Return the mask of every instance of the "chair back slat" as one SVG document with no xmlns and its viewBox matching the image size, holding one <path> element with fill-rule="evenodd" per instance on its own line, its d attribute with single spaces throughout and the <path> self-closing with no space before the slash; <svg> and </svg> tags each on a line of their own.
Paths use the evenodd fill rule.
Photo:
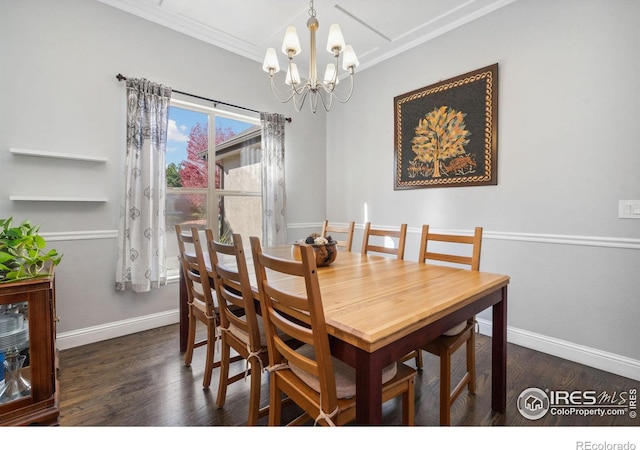
<svg viewBox="0 0 640 450">
<path fill-rule="evenodd" d="M 351 221 L 347 226 L 330 225 L 328 220 L 325 220 L 323 224 L 321 235 L 324 237 L 331 236 L 337 243 L 338 247 L 344 248 L 348 251 L 351 251 L 353 242 L 353 238 L 355 227 L 355 221 Z M 338 233 L 338 236 L 345 238 L 342 240 L 336 238 L 335 233 Z"/>
<path fill-rule="evenodd" d="M 180 259 L 188 295 L 189 302 L 199 301 L 204 303 L 207 317 L 215 317 L 216 314 L 215 309 L 216 305 L 212 291 L 213 288 L 210 283 L 198 228 L 194 226 L 188 230 L 179 224 L 175 226 L 178 243 Z M 190 252 L 185 244 L 190 244 L 191 247 Z"/>
<path fill-rule="evenodd" d="M 429 230 L 429 225 L 422 225 L 421 241 L 419 253 L 419 262 L 424 263 L 430 260 L 440 261 L 469 266 L 471 270 L 479 270 L 483 227 L 476 227 L 472 236 L 455 234 L 431 233 Z M 454 253 L 435 252 L 429 250 L 429 243 L 434 241 L 441 242 L 457 247 L 466 247 L 470 249 L 467 255 L 462 255 Z"/>
<path fill-rule="evenodd" d="M 407 224 L 401 224 L 400 229 L 398 230 L 387 230 L 372 228 L 370 222 L 366 222 L 365 225 L 362 248 L 361 253 L 366 255 L 369 251 L 373 252 L 390 254 L 396 256 L 398 260 L 404 259 L 405 248 L 407 229 Z M 394 247 L 390 247 L 378 245 L 372 237 L 397 239 L 397 243 Z"/>
</svg>

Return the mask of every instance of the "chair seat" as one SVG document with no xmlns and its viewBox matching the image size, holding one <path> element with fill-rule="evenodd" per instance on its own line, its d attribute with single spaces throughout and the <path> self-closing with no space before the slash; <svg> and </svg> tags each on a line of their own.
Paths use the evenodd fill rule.
<svg viewBox="0 0 640 450">
<path fill-rule="evenodd" d="M 443 335 L 448 336 L 454 336 L 460 333 L 464 330 L 467 325 L 467 321 L 464 321 L 454 327 L 443 333 Z"/>
<path fill-rule="evenodd" d="M 206 308 L 206 304 L 198 299 L 194 299 L 193 302 L 191 302 L 190 306 L 194 307 L 196 309 L 201 312 L 203 316 L 206 315 L 207 310 Z M 218 309 L 217 305 L 214 305 L 214 310 L 217 317 L 218 314 Z"/>
<path fill-rule="evenodd" d="M 247 344 L 249 343 L 249 334 L 243 330 L 231 323 L 229 329 L 229 331 L 241 341 Z M 259 317 L 257 322 L 259 331 L 260 341 L 262 347 L 266 347 L 267 341 L 266 333 L 264 328 L 264 324 L 261 318 Z M 284 337 L 285 335 L 278 330 L 278 336 Z M 244 318 L 244 315 L 239 317 Z"/>
<path fill-rule="evenodd" d="M 249 343 L 249 334 L 243 330 L 231 323 L 229 329 L 229 331 L 241 341 L 247 344 Z M 259 331 L 260 339 L 261 346 L 266 347 L 267 338 L 262 320 L 259 319 L 257 322 Z M 241 316 L 242 319 L 246 316 Z"/>
<path fill-rule="evenodd" d="M 465 343 L 474 331 L 474 322 L 465 322 L 465 326 L 462 331 L 454 335 L 441 335 L 432 341 L 423 346 L 422 349 L 430 353 L 441 356 L 445 351 L 451 353 L 456 350 Z"/>
<path fill-rule="evenodd" d="M 354 397 L 356 393 L 355 373 L 355 369 L 337 358 L 331 357 L 335 375 L 337 399 Z M 317 377 L 290 363 L 289 364 L 291 371 L 316 392 L 320 392 L 320 384 Z M 397 373 L 397 364 L 394 362 L 382 370 L 382 385 L 393 379 Z M 309 358 L 314 358 L 314 348 L 309 345 L 304 345 L 298 349 L 299 353 Z"/>
</svg>

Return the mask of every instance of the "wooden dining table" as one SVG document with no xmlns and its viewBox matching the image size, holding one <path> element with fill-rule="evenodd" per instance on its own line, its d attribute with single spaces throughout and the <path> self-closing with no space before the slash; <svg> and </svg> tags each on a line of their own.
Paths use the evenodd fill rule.
<svg viewBox="0 0 640 450">
<path fill-rule="evenodd" d="M 325 317 L 329 334 L 332 354 L 356 369 L 356 423 L 361 424 L 380 424 L 382 419 L 382 369 L 417 348 L 429 342 L 457 324 L 488 308 L 492 307 L 492 368 L 491 373 L 492 409 L 503 414 L 506 408 L 506 361 L 507 289 L 510 276 L 372 255 L 341 251 L 331 265 L 317 268 Z M 188 320 L 186 287 L 181 279 L 180 298 L 180 349 L 186 349 L 186 333 Z M 292 278 L 284 277 L 276 281 L 294 292 L 304 292 L 304 286 Z M 266 253 L 291 259 L 290 245 L 262 249 Z M 258 297 L 252 261 L 247 261 L 254 291 Z M 251 251 L 246 252 L 250 260 Z"/>
</svg>

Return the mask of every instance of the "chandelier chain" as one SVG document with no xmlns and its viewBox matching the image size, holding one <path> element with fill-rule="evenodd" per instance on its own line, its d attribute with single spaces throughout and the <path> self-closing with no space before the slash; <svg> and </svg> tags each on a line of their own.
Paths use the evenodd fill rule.
<svg viewBox="0 0 640 450">
<path fill-rule="evenodd" d="M 314 0 L 310 0 L 309 7 L 309 15 L 312 17 L 316 17 L 316 12 L 314 8 L 313 1 Z"/>
</svg>

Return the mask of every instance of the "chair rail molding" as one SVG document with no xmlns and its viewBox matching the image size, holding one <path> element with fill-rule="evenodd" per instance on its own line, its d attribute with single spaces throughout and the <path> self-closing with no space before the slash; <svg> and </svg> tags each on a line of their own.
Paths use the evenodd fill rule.
<svg viewBox="0 0 640 450">
<path fill-rule="evenodd" d="M 580 235 L 569 235 L 492 231 L 485 229 L 483 233 L 483 239 L 538 243 L 615 248 L 640 250 L 640 239 L 627 237 L 586 236 Z M 322 229 L 322 222 L 314 222 L 312 223 L 291 223 L 287 225 L 288 229 Z M 442 229 L 432 228 L 433 232 L 437 233 L 454 234 L 465 234 L 472 235 L 474 230 L 448 229 Z M 415 235 L 419 237 L 421 233 L 421 228 L 409 226 L 407 230 L 408 235 Z M 372 223 L 375 228 L 386 229 L 396 229 L 399 227 L 380 225 Z M 355 230 L 364 230 L 364 224 L 360 224 L 356 223 Z M 346 223 L 335 222 L 335 225 L 342 226 L 346 226 Z"/>
<path fill-rule="evenodd" d="M 510 232 L 498 232 L 485 230 L 483 234 L 483 239 L 487 239 L 513 241 L 538 243 L 601 247 L 631 249 L 640 249 L 640 239 L 632 238 L 624 238 L 593 236 L 569 235 L 543 234 Z M 443 233 L 449 233 L 472 234 L 474 230 L 440 230 L 434 229 L 434 232 Z M 419 234 L 421 229 L 413 228 L 408 232 Z"/>
<path fill-rule="evenodd" d="M 595 236 L 565 235 L 543 234 L 522 233 L 500 232 L 489 232 L 485 233 L 484 237 L 490 239 L 514 241 L 523 241 L 539 243 L 546 243 L 568 245 L 589 246 L 615 248 L 634 249 L 640 249 L 640 239 L 632 238 L 622 238 Z"/>
<path fill-rule="evenodd" d="M 560 235 L 507 232 L 494 232 L 484 230 L 483 239 L 488 239 L 553 244 L 603 247 L 640 250 L 640 239 L 632 238 L 617 238 L 611 237 Z M 117 238 L 117 230 L 95 230 L 93 231 L 81 231 L 42 233 L 48 240 L 59 241 L 90 239 L 108 239 Z M 316 223 L 304 223 L 288 224 L 287 229 L 322 229 L 322 222 Z M 434 228 L 433 232 L 446 233 L 472 234 L 473 230 L 447 230 Z M 408 227 L 408 234 L 420 235 L 422 229 L 415 227 Z M 356 229 L 363 230 L 365 226 L 356 223 Z M 338 221 L 335 225 L 343 226 Z"/>
<path fill-rule="evenodd" d="M 91 231 L 81 231 L 59 232 L 46 232 L 40 234 L 48 241 L 69 241 L 82 240 L 105 239 L 116 239 L 118 236 L 118 230 L 93 230 Z"/>
</svg>

